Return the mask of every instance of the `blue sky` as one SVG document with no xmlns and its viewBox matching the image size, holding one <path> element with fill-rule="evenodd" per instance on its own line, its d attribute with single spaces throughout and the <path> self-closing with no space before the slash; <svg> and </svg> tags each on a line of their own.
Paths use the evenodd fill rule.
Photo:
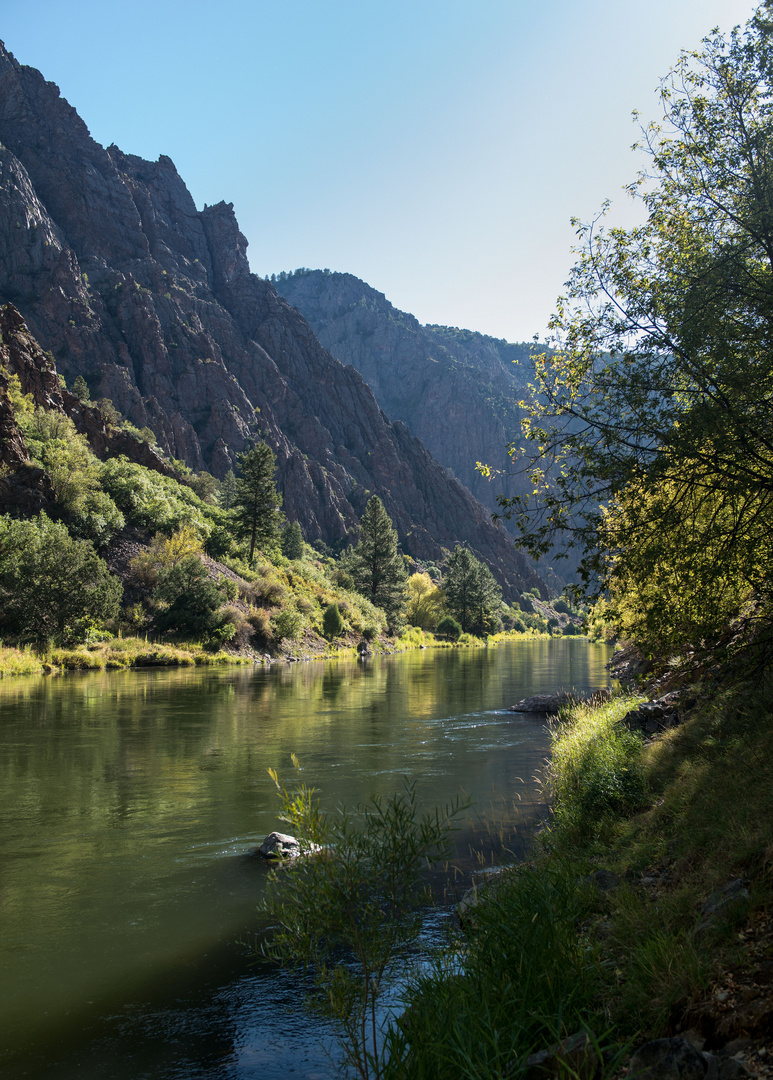
<svg viewBox="0 0 773 1080">
<path fill-rule="evenodd" d="M 487 0 L 221 0 L 219 7 L 196 0 L 134 0 L 130 5 L 91 0 L 4 0 L 0 35 L 17 59 L 40 69 L 81 114 L 96 140 L 151 159 L 169 155 L 198 204 L 233 201 L 253 270 L 261 275 L 302 266 L 347 271 L 363 278 L 422 321 L 461 326 L 518 341 L 542 335 L 572 263 L 572 215 L 588 220 L 609 197 L 617 224 L 632 224 L 637 211 L 622 190 L 641 164 L 630 148 L 638 133 L 630 113 L 658 118 L 657 86 L 683 48 L 695 48 L 713 25 L 725 30 L 749 18 L 756 6 L 743 0 Z"/>
</svg>

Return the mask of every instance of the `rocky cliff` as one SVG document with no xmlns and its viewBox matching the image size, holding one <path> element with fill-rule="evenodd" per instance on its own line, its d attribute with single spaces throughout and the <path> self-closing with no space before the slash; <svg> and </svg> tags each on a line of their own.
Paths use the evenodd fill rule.
<svg viewBox="0 0 773 1080">
<path fill-rule="evenodd" d="M 458 541 L 467 543 L 490 564 L 508 595 L 541 583 L 530 566 L 462 485 L 451 479 L 402 423 L 388 421 L 359 372 L 333 358 L 320 344 L 305 319 L 269 284 L 251 273 L 231 203 L 198 209 L 170 159 L 149 162 L 95 142 L 76 112 L 38 71 L 21 65 L 0 44 L 0 302 L 12 302 L 68 382 L 83 374 L 94 397 L 108 397 L 135 426 L 152 428 L 164 452 L 222 476 L 257 430 L 273 448 L 279 462 L 278 481 L 288 516 L 299 520 L 308 540 L 342 541 L 351 533 L 370 493 L 379 493 L 394 521 L 406 551 L 420 558 L 438 559 Z"/>
<path fill-rule="evenodd" d="M 497 510 L 496 496 L 525 492 L 525 478 L 515 476 L 505 445 L 519 435 L 520 424 L 519 400 L 524 397 L 531 372 L 530 344 L 513 344 L 478 333 L 449 327 L 421 325 L 414 316 L 396 309 L 385 296 L 351 274 L 314 270 L 301 270 L 276 278 L 276 289 L 303 314 L 324 346 L 337 358 L 352 365 L 362 374 L 386 414 L 405 423 L 435 457 L 487 507 Z M 478 461 L 489 465 L 494 475 L 490 481 L 475 468 Z"/>
</svg>

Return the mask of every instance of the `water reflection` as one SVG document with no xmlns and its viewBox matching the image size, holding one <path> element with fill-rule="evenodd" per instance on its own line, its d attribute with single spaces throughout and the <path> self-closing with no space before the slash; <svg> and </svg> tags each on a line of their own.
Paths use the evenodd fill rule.
<svg viewBox="0 0 773 1080">
<path fill-rule="evenodd" d="M 0 682 L 0 963 L 0 1014 L 4 1019 L 0 1059 L 4 1076 L 270 1076 L 276 1058 L 276 1076 L 310 1074 L 328 1068 L 317 1035 L 300 1008 L 295 987 L 272 971 L 255 973 L 236 943 L 255 928 L 255 907 L 264 887 L 265 867 L 245 853 L 280 823 L 268 766 L 288 772 L 290 753 L 297 753 L 327 809 L 395 790 L 406 776 L 414 779 L 423 806 L 446 802 L 462 789 L 474 798 L 477 806 L 459 843 L 464 853 L 485 814 L 493 848 L 518 848 L 508 809 L 521 804 L 528 819 L 538 796 L 530 782 L 547 748 L 544 724 L 501 711 L 515 699 L 559 686 L 589 688 L 606 684 L 606 649 L 579 641 L 544 640 L 488 650 L 421 652 L 370 661 L 217 671 L 153 671 Z M 297 1010 L 292 1048 L 269 1034 L 278 1007 L 286 1012 L 287 998 Z"/>
</svg>

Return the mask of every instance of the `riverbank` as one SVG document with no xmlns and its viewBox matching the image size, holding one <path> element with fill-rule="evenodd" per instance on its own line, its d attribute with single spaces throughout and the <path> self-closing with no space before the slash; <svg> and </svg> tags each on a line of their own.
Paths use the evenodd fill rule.
<svg viewBox="0 0 773 1080">
<path fill-rule="evenodd" d="M 540 835 L 530 862 L 499 874 L 468 911 L 452 948 L 431 977 L 423 977 L 414 988 L 405 1022 L 392 1032 L 394 1075 L 458 1079 L 502 1076 L 529 1056 L 581 1032 L 590 1033 L 579 1060 L 564 1062 L 564 1069 L 581 1076 L 595 1059 L 602 1074 L 619 1074 L 632 1050 L 650 1039 L 679 1036 L 718 1057 L 721 1076 L 771 1075 L 773 1012 L 773 680 L 769 678 L 704 696 L 698 686 L 685 693 L 682 722 L 650 740 L 629 729 L 625 719 L 642 698 L 619 698 L 599 708 L 576 707 L 556 722 L 548 777 L 552 818 Z"/>
<path fill-rule="evenodd" d="M 143 637 L 124 637 L 75 647 L 38 650 L 29 645 L 20 647 L 0 646 L 0 679 L 14 676 L 63 674 L 67 672 L 139 669 L 151 667 L 177 667 L 239 665 L 292 661 L 351 659 L 358 655 L 355 640 L 332 644 L 315 635 L 314 641 L 287 642 L 281 652 L 259 654 L 254 651 L 219 650 L 213 651 L 196 642 L 167 643 L 150 641 Z M 531 631 L 524 635 L 516 632 L 501 633 L 484 640 L 465 633 L 457 643 L 436 638 L 432 633 L 409 627 L 404 634 L 394 639 L 378 638 L 368 644 L 372 653 L 385 655 L 417 649 L 440 648 L 484 648 L 523 638 L 551 637 Z"/>
</svg>

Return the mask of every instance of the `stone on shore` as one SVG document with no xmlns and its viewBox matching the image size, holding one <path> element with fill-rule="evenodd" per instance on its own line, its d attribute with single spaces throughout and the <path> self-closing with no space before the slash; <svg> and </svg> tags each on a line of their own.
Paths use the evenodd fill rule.
<svg viewBox="0 0 773 1080">
<path fill-rule="evenodd" d="M 582 703 L 601 703 L 611 700 L 611 689 L 602 689 L 587 693 L 572 691 L 550 694 L 539 694 L 522 700 L 507 709 L 512 712 L 549 715 L 558 713 L 562 707 Z"/>
</svg>

